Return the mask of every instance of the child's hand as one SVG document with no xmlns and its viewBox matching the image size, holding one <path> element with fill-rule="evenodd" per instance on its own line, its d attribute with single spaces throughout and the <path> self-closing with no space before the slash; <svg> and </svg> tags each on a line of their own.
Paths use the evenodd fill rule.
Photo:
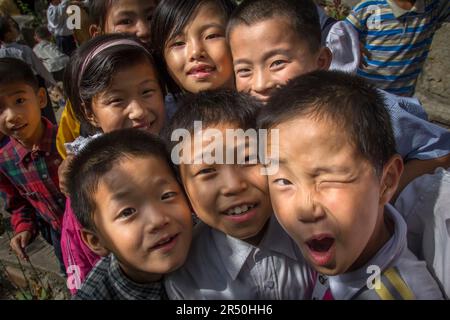
<svg viewBox="0 0 450 320">
<path fill-rule="evenodd" d="M 14 251 L 17 256 L 24 260 L 28 260 L 28 256 L 25 252 L 25 247 L 29 244 L 32 234 L 30 231 L 24 231 L 17 234 L 11 239 L 10 244 L 11 249 Z"/>
<path fill-rule="evenodd" d="M 68 167 L 70 163 L 73 159 L 75 155 L 69 154 L 68 154 L 66 158 L 60 165 L 58 169 L 59 185 L 61 191 L 64 195 L 69 196 L 68 192 L 67 185 L 66 175 Z"/>
</svg>

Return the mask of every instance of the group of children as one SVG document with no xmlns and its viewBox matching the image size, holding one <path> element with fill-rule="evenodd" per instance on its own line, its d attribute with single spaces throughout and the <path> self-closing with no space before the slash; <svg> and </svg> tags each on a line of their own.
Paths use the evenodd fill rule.
<svg viewBox="0 0 450 320">
<path fill-rule="evenodd" d="M 397 96 L 376 88 L 358 76 L 329 70 L 333 56 L 322 40 L 330 27 L 312 0 L 245 0 L 237 6 L 232 0 L 119 0 L 90 1 L 91 38 L 71 55 L 64 77 L 64 90 L 68 100 L 58 129 L 39 114 L 47 99 L 26 63 L 12 58 L 0 59 L 0 129 L 8 138 L 1 150 L 0 185 L 15 232 L 10 246 L 19 256 L 26 257 L 25 248 L 41 229 L 67 271 L 69 287 L 76 299 L 439 299 L 450 295 L 448 271 L 449 254 L 448 211 L 443 203 L 449 193 L 450 132 L 429 122 L 417 99 Z M 226 140 L 214 152 L 237 159 L 244 154 L 245 162 L 205 161 L 205 154 L 212 136 L 196 133 L 196 121 L 219 136 L 227 136 L 228 131 L 268 130 L 263 153 L 256 162 L 250 141 L 245 140 L 241 146 Z M 425 211 L 414 209 L 428 186 L 430 173 L 437 196 L 426 200 Z M 199 140 L 199 144 L 187 139 L 176 145 L 172 133 L 180 129 Z M 183 156 L 182 163 L 173 163 L 173 149 L 177 148 Z M 374 269 L 378 273 L 374 283 L 368 281 Z M 268 170 L 276 163 L 278 170 Z"/>
</svg>

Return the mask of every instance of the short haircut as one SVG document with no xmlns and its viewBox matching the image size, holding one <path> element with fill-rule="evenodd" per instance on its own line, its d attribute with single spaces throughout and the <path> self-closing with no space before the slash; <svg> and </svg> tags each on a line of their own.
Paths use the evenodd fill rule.
<svg viewBox="0 0 450 320">
<path fill-rule="evenodd" d="M 35 36 L 36 36 L 41 39 L 46 40 L 51 38 L 51 34 L 46 26 L 40 26 L 35 29 Z"/>
<path fill-rule="evenodd" d="M 377 175 L 381 175 L 384 166 L 396 152 L 396 145 L 390 118 L 382 94 L 372 85 L 362 78 L 352 75 L 337 71 L 316 71 L 311 73 L 297 77 L 275 92 L 259 115 L 258 122 L 260 128 L 271 129 L 282 123 L 292 121 L 299 117 L 330 121 L 340 130 L 344 130 L 350 142 L 361 156 L 372 164 Z"/>
<path fill-rule="evenodd" d="M 169 168 L 173 170 L 164 141 L 155 135 L 136 129 L 123 129 L 104 134 L 88 143 L 86 147 L 76 156 L 70 164 L 67 173 L 68 188 L 71 201 L 72 208 L 78 220 L 84 228 L 92 231 L 96 231 L 93 215 L 97 207 L 94 197 L 97 192 L 100 179 L 112 169 L 114 165 L 123 160 L 132 157 L 154 157 L 166 162 Z"/>
<path fill-rule="evenodd" d="M 25 62 L 19 59 L 13 58 L 0 58 L 0 85 L 5 85 L 15 83 L 24 83 L 30 86 L 37 91 L 39 88 L 39 83 L 30 66 Z"/>
<path fill-rule="evenodd" d="M 233 0 L 164 0 L 159 3 L 155 10 L 151 26 L 151 42 L 155 52 L 155 56 L 160 64 L 166 66 L 164 55 L 164 50 L 167 43 L 169 41 L 180 33 L 186 26 L 198 8 L 202 5 L 208 3 L 212 3 L 216 4 L 227 22 L 236 6 Z M 167 72 L 164 75 L 164 76 L 170 92 L 175 94 L 181 92 L 182 90 L 171 78 Z"/>
<path fill-rule="evenodd" d="M 201 92 L 196 94 L 188 94 L 183 98 L 177 111 L 170 122 L 163 134 L 172 149 L 177 142 L 170 141 L 172 132 L 177 129 L 184 129 L 192 133 L 194 130 L 194 121 L 201 121 L 203 128 L 227 123 L 236 125 L 240 128 L 244 130 L 257 128 L 256 118 L 261 106 L 260 101 L 245 93 L 240 93 L 233 90 L 225 89 Z"/>
<path fill-rule="evenodd" d="M 88 7 L 88 11 L 90 22 L 96 25 L 102 30 L 104 30 L 107 14 L 107 13 L 110 8 L 117 0 L 97 0 L 93 1 L 89 1 Z"/>
<path fill-rule="evenodd" d="M 243 24 L 247 26 L 253 25 L 257 23 L 277 17 L 281 17 L 285 21 L 291 24 L 294 32 L 300 40 L 306 40 L 312 53 L 319 50 L 321 46 L 321 29 L 319 17 L 315 3 L 311 0 L 244 0 L 233 13 L 228 24 L 227 31 L 228 38 L 235 27 Z"/>
<path fill-rule="evenodd" d="M 89 132 L 94 130 L 86 118 L 86 110 L 92 110 L 92 101 L 95 95 L 108 89 L 115 74 L 119 71 L 137 64 L 146 61 L 153 67 L 159 82 L 161 90 L 164 94 L 165 84 L 162 82 L 159 71 L 150 52 L 140 40 L 134 36 L 121 34 L 108 34 L 95 37 L 85 43 L 79 48 L 75 52 L 72 56 L 64 74 L 64 90 L 72 105 L 73 110 L 77 118 Z M 111 41 L 125 39 L 133 40 L 142 46 L 137 46 L 125 44 L 112 46 L 95 55 L 86 66 L 81 76 L 82 67 L 86 60 L 97 48 L 103 44 Z"/>
</svg>

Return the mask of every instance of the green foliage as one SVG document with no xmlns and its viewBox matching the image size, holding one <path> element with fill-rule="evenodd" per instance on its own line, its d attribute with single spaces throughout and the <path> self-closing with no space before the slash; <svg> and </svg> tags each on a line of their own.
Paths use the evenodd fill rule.
<svg viewBox="0 0 450 320">
<path fill-rule="evenodd" d="M 337 20 L 344 20 L 348 15 L 351 9 L 348 5 L 344 4 L 341 0 L 320 0 L 318 4 L 324 7 L 324 9 L 328 16 L 329 16 Z"/>
</svg>

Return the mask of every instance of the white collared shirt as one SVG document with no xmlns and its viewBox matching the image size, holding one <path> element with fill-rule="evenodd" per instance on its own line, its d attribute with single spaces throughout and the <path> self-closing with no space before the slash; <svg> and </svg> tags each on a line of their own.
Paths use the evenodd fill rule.
<svg viewBox="0 0 450 320">
<path fill-rule="evenodd" d="M 335 300 L 348 300 L 353 298 L 366 286 L 368 278 L 372 274 L 368 271 L 370 266 L 378 266 L 382 272 L 387 269 L 395 266 L 406 284 L 413 293 L 416 299 L 442 299 L 442 294 L 437 284 L 429 272 L 424 261 L 420 261 L 410 252 L 406 246 L 406 224 L 399 212 L 392 206 L 388 204 L 385 208 L 385 214 L 389 215 L 395 225 L 394 233 L 390 239 L 372 259 L 361 268 L 357 270 L 339 275 L 328 277 L 332 294 Z"/>
<path fill-rule="evenodd" d="M 279 299 L 309 299 L 312 292 L 314 272 L 307 264 L 297 246 L 294 242 L 281 227 L 274 216 L 272 216 L 265 234 L 259 246 L 255 247 L 243 241 L 229 236 L 202 223 L 198 224 L 195 228 L 192 246 L 184 266 L 167 277 L 165 283 L 167 293 L 170 299 L 264 299 L 270 300 Z"/>
<path fill-rule="evenodd" d="M 424 259 L 434 275 L 440 282 L 448 297 L 450 297 L 450 169 L 439 168 L 432 174 L 427 174 L 417 178 L 410 183 L 402 192 L 399 196 L 395 204 L 396 208 L 400 211 L 406 221 L 408 230 L 408 248 L 421 259 Z"/>
</svg>

